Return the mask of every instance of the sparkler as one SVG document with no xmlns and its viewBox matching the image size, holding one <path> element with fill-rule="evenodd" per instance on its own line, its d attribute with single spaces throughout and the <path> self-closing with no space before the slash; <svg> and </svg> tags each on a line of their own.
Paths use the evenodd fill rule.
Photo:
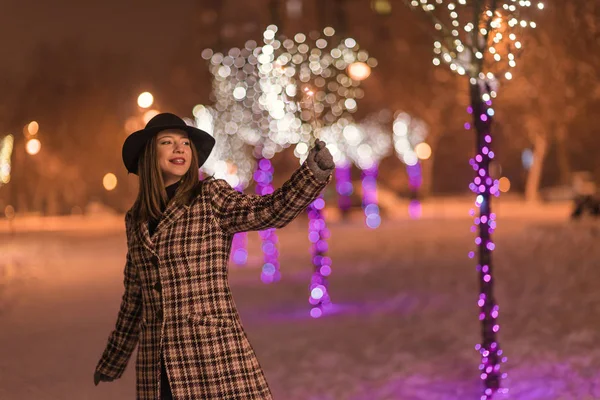
<svg viewBox="0 0 600 400">
<path fill-rule="evenodd" d="M 311 100 L 312 111 L 313 117 L 313 130 L 309 140 L 309 151 L 314 147 L 318 138 L 318 121 L 317 119 L 314 98 L 314 92 L 308 87 L 304 87 L 304 91 Z"/>
</svg>

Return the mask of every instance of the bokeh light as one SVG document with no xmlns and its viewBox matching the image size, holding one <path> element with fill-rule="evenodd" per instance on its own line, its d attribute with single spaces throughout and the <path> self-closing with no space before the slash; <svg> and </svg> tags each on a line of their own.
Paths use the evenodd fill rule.
<svg viewBox="0 0 600 400">
<path fill-rule="evenodd" d="M 41 149 L 41 144 L 40 140 L 33 138 L 35 139 L 29 139 L 26 143 L 26 152 L 31 155 L 35 155 L 39 153 Z"/>
<path fill-rule="evenodd" d="M 509 191 L 511 187 L 511 183 L 509 179 L 507 177 L 503 177 L 499 179 L 499 181 L 498 186 L 500 191 L 504 193 L 508 192 Z"/>
<path fill-rule="evenodd" d="M 144 108 L 149 108 L 154 103 L 154 99 L 153 95 L 149 92 L 143 92 L 138 96 L 137 103 L 139 107 Z"/>
<path fill-rule="evenodd" d="M 39 125 L 37 121 L 31 121 L 30 123 L 26 125 L 27 134 L 30 136 L 34 136 L 38 133 L 39 129 Z"/>
<path fill-rule="evenodd" d="M 368 64 L 358 61 L 360 62 L 355 62 L 349 65 L 348 69 L 348 73 L 351 78 L 357 81 L 361 81 L 369 77 L 371 73 L 371 68 Z"/>
<path fill-rule="evenodd" d="M 415 152 L 417 156 L 420 160 L 426 160 L 430 158 L 432 154 L 432 149 L 427 143 L 423 142 L 418 144 L 415 147 Z"/>
<path fill-rule="evenodd" d="M 117 177 L 112 173 L 108 173 L 104 175 L 103 180 L 103 186 L 107 191 L 111 191 L 115 189 L 117 185 Z"/>
</svg>

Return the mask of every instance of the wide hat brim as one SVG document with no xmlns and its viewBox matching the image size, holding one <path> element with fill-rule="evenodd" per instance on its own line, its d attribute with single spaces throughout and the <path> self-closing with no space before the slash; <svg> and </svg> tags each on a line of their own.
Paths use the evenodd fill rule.
<svg viewBox="0 0 600 400">
<path fill-rule="evenodd" d="M 166 125 L 148 127 L 130 134 L 123 145 L 122 152 L 123 161 L 129 173 L 138 174 L 138 160 L 147 143 L 153 136 L 162 131 L 174 129 L 183 131 L 187 133 L 197 152 L 198 158 L 198 167 L 202 166 L 208 158 L 215 144 L 215 139 L 208 133 L 195 127 L 184 124 L 184 125 L 175 123 Z"/>
</svg>

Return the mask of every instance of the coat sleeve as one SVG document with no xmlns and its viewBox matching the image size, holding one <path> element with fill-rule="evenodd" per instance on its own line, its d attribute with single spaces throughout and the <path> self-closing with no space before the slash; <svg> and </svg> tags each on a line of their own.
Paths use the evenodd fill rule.
<svg viewBox="0 0 600 400">
<path fill-rule="evenodd" d="M 290 222 L 317 198 L 326 185 L 330 182 L 331 176 L 325 181 L 318 180 L 305 162 L 294 172 L 289 180 L 284 183 L 282 187 L 267 195 L 244 194 L 233 189 L 226 181 L 219 179 L 211 182 L 211 200 L 217 221 L 224 232 L 231 234 L 238 232 L 261 230 L 269 228 L 282 228 Z"/>
<path fill-rule="evenodd" d="M 138 341 L 139 329 L 142 305 L 141 288 L 137 272 L 128 252 L 124 272 L 124 292 L 117 319 L 115 328 L 109 336 L 106 348 L 96 368 L 96 370 L 103 374 L 116 379 L 121 377 L 134 350 Z M 130 234 L 130 218 L 126 215 L 126 226 L 128 241 Z"/>
</svg>

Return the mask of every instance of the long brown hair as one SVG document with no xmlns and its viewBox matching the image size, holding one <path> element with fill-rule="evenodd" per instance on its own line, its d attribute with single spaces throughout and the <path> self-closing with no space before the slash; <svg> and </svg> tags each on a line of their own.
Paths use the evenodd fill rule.
<svg viewBox="0 0 600 400">
<path fill-rule="evenodd" d="M 156 148 L 157 139 L 155 134 L 147 143 L 138 160 L 139 189 L 137 198 L 132 208 L 134 220 L 140 222 L 146 222 L 150 220 L 159 220 L 168 203 L 168 199 L 163 178 L 159 165 Z M 194 145 L 192 143 L 191 148 L 191 155 L 192 153 L 190 168 L 182 178 L 178 187 L 175 195 L 171 201 L 181 204 L 189 204 L 198 191 L 202 183 L 199 179 L 199 173 L 198 156 Z"/>
</svg>

